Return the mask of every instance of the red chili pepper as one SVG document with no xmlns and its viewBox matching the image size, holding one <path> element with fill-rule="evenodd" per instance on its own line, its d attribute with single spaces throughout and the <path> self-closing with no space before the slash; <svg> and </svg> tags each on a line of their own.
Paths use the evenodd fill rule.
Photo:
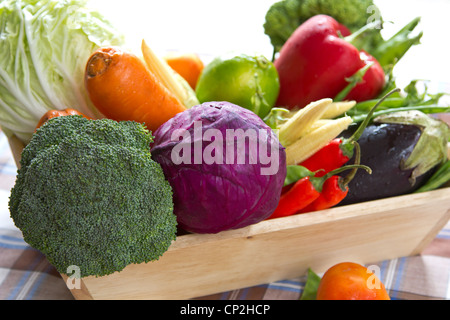
<svg viewBox="0 0 450 320">
<path fill-rule="evenodd" d="M 300 163 L 300 165 L 312 171 L 317 171 L 316 176 L 320 177 L 333 170 L 342 166 L 349 161 L 352 155 L 348 153 L 344 153 L 344 147 L 347 143 L 347 139 L 344 145 L 344 138 L 336 138 L 331 141 L 310 157 L 304 161 Z"/>
<path fill-rule="evenodd" d="M 324 183 L 322 191 L 319 197 L 318 197 L 311 203 L 297 213 L 303 213 L 321 210 L 330 208 L 340 203 L 347 195 L 349 191 L 348 185 L 342 185 L 340 176 L 333 176 L 328 179 Z"/>
<path fill-rule="evenodd" d="M 285 193 L 281 195 L 278 205 L 276 209 L 268 219 L 270 219 L 288 216 L 295 214 L 300 210 L 311 203 L 320 196 L 320 192 L 316 188 L 311 181 L 311 177 L 307 176 L 299 180 Z"/>
<path fill-rule="evenodd" d="M 371 169 L 367 167 L 356 164 L 354 165 L 347 165 L 332 171 L 321 177 L 317 177 L 315 172 L 309 172 L 306 176 L 301 178 L 293 184 L 293 186 L 281 195 L 278 205 L 276 209 L 268 219 L 290 216 L 301 212 L 306 207 L 320 199 L 322 192 L 332 193 L 333 189 L 328 187 L 324 189 L 327 182 L 330 178 L 336 177 L 341 178 L 337 174 L 346 170 L 352 169 L 353 171 L 359 168 L 363 168 L 369 171 Z"/>
<path fill-rule="evenodd" d="M 362 79 L 343 99 L 362 101 L 375 98 L 381 91 L 385 84 L 385 74 L 383 69 L 376 59 L 366 52 L 358 50 L 349 40 L 348 36 L 352 37 L 348 29 L 329 16 L 325 15 L 317 15 L 312 17 L 298 27 L 284 45 L 274 63 L 279 75 L 280 83 L 280 90 L 277 105 L 290 109 L 297 108 L 302 108 L 311 102 L 326 98 L 334 98 L 347 87 L 349 79 L 368 64 L 372 64 L 366 71 Z M 355 32 L 355 36 L 361 33 Z"/>
<path fill-rule="evenodd" d="M 342 183 L 343 179 L 339 176 L 333 176 L 325 182 L 321 195 L 312 203 L 307 207 L 303 209 L 306 210 L 315 211 L 330 208 L 338 204 L 345 198 L 349 191 L 347 183 Z"/>
<path fill-rule="evenodd" d="M 332 176 L 325 181 L 323 186 L 322 191 L 319 196 L 315 200 L 305 207 L 298 212 L 303 213 L 321 210 L 330 208 L 340 203 L 347 195 L 349 191 L 348 185 L 355 175 L 359 167 L 355 167 L 347 176 L 343 177 L 335 175 Z M 359 165 L 360 161 L 360 149 L 358 144 L 355 144 L 356 150 L 355 161 L 355 165 Z M 366 168 L 366 169 L 371 174 L 371 170 Z"/>
</svg>

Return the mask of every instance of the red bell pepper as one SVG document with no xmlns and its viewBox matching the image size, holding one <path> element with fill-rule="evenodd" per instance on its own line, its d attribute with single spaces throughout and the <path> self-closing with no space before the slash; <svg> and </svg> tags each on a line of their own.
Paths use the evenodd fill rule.
<svg viewBox="0 0 450 320">
<path fill-rule="evenodd" d="M 315 15 L 299 26 L 280 50 L 279 56 L 275 59 L 274 64 L 279 74 L 280 84 L 280 90 L 277 105 L 289 109 L 302 108 L 311 102 L 326 98 L 334 98 L 347 87 L 349 79 L 368 64 L 372 64 L 366 71 L 361 81 L 354 86 L 344 98 L 346 100 L 354 100 L 358 102 L 375 98 L 382 90 L 386 82 L 384 70 L 374 57 L 366 52 L 358 50 L 345 36 L 351 36 L 347 28 L 328 15 Z"/>
</svg>

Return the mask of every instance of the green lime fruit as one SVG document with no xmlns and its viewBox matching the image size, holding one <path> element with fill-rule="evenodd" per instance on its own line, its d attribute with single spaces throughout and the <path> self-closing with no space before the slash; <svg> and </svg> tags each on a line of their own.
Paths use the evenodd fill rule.
<svg viewBox="0 0 450 320">
<path fill-rule="evenodd" d="M 226 101 L 251 110 L 261 118 L 264 118 L 275 104 L 279 93 L 280 87 L 278 73 L 273 63 L 263 56 L 238 55 L 230 57 L 217 57 L 206 65 L 199 78 L 196 88 L 196 94 L 198 99 L 201 103 L 215 101 Z"/>
</svg>

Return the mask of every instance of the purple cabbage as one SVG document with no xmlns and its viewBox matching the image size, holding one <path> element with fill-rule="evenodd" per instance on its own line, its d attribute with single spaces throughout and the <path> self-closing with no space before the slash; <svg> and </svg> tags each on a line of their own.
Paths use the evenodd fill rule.
<svg viewBox="0 0 450 320">
<path fill-rule="evenodd" d="M 154 160 L 160 163 L 166 177 L 173 189 L 174 209 L 179 225 L 183 230 L 195 233 L 215 233 L 226 230 L 241 228 L 261 221 L 269 217 L 277 206 L 286 175 L 286 154 L 276 135 L 256 114 L 242 107 L 226 102 L 207 102 L 191 108 L 175 116 L 160 127 L 154 134 L 155 138 L 152 147 L 152 155 Z"/>
</svg>

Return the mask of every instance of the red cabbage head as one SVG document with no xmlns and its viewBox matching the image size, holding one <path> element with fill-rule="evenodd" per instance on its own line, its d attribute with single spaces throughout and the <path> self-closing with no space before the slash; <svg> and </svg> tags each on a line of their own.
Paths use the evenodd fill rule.
<svg viewBox="0 0 450 320">
<path fill-rule="evenodd" d="M 286 175 L 286 154 L 275 133 L 252 111 L 228 102 L 205 102 L 178 114 L 158 128 L 154 133 L 154 143 L 151 150 L 153 159 L 160 164 L 173 190 L 174 210 L 180 227 L 186 231 L 196 233 L 215 233 L 226 230 L 241 228 L 261 221 L 270 216 L 277 206 Z"/>
</svg>

